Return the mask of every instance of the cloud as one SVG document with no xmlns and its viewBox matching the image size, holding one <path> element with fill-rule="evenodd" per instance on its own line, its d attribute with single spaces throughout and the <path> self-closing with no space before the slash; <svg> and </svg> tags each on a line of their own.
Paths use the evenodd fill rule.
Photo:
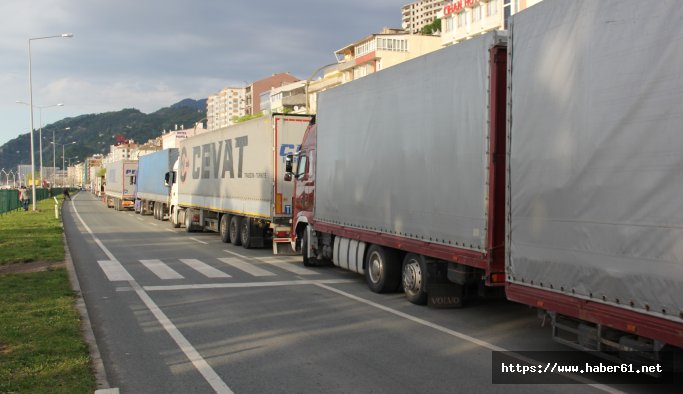
<svg viewBox="0 0 683 394">
<path fill-rule="evenodd" d="M 5 17 L 0 28 L 0 81 L 3 87 L 0 91 L 0 145 L 28 128 L 26 109 L 13 103 L 17 100 L 28 101 L 28 38 L 72 32 L 75 38 L 34 41 L 32 47 L 33 85 L 34 103 L 41 106 L 63 101 L 65 107 L 49 111 L 48 122 L 69 116 L 134 107 L 150 113 L 185 98 L 203 99 L 227 86 L 240 86 L 278 72 L 288 72 L 303 79 L 319 66 L 334 61 L 333 51 L 388 26 L 400 26 L 400 7 L 405 3 L 392 0 L 347 0 L 343 2 L 314 0 L 273 1 L 213 0 L 3 0 L 0 4 L 0 13 Z"/>
</svg>

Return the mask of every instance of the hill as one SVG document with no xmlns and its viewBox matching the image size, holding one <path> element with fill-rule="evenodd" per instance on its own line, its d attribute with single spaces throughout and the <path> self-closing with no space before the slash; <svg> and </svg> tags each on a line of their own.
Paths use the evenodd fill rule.
<svg viewBox="0 0 683 394">
<path fill-rule="evenodd" d="M 62 144 L 66 144 L 63 149 L 65 158 L 78 156 L 77 160 L 98 153 L 108 153 L 111 145 L 115 144 L 115 136 L 122 135 L 141 143 L 158 136 L 165 130 L 172 130 L 183 127 L 188 128 L 194 127 L 195 123 L 206 118 L 206 100 L 187 99 L 149 114 L 145 114 L 136 109 L 124 109 L 120 111 L 85 115 L 64 119 L 43 127 L 43 167 L 52 167 L 53 159 L 53 131 L 56 142 L 56 166 L 61 168 L 62 156 Z M 0 168 L 16 170 L 19 164 L 30 164 L 30 134 L 26 133 L 0 146 Z M 37 171 L 39 163 L 39 154 L 38 133 L 34 132 L 36 154 L 35 161 Z"/>
</svg>

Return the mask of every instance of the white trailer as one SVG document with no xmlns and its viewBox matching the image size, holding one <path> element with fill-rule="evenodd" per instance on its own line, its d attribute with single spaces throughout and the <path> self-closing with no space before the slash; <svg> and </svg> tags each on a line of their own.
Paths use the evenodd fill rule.
<svg viewBox="0 0 683 394">
<path fill-rule="evenodd" d="M 133 208 L 134 205 L 137 173 L 137 160 L 121 160 L 105 164 L 106 170 L 106 180 L 105 189 L 107 206 L 112 207 L 119 211 L 128 208 Z"/>
<path fill-rule="evenodd" d="M 170 221 L 177 228 L 183 223 L 188 232 L 206 230 L 219 232 L 223 241 L 248 248 L 265 246 L 267 241 L 272 238 L 274 253 L 277 253 L 277 245 L 282 244 L 288 248 L 292 204 L 293 184 L 284 181 L 286 155 L 296 152 L 312 116 L 273 114 L 272 116 L 256 119 L 192 137 L 181 142 L 179 148 L 179 158 L 174 168 L 173 176 L 167 178 L 172 185 L 171 192 Z"/>
</svg>

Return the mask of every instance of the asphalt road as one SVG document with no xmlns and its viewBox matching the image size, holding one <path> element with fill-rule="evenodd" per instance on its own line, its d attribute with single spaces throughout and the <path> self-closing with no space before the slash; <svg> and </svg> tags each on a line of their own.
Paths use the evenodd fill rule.
<svg viewBox="0 0 683 394">
<path fill-rule="evenodd" d="M 217 233 L 189 233 L 147 216 L 111 210 L 92 195 L 82 191 L 63 207 L 65 233 L 110 386 L 124 393 L 369 393 L 539 392 L 614 391 L 648 392 L 653 386 L 589 384 L 537 385 L 492 385 L 492 351 L 568 350 L 551 341 L 549 327 L 542 327 L 533 309 L 505 301 L 478 301 L 460 309 L 432 309 L 409 304 L 401 294 L 375 294 L 368 290 L 362 277 L 333 267 L 305 268 L 296 256 L 273 256 L 270 249 L 250 250 L 221 242 Z"/>
</svg>

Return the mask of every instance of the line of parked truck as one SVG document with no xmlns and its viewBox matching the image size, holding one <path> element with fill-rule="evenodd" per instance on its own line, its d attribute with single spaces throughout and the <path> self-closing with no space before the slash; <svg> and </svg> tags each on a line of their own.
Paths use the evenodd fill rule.
<svg viewBox="0 0 683 394">
<path fill-rule="evenodd" d="M 470 297 L 500 295 L 543 311 L 552 320 L 554 339 L 578 349 L 600 351 L 614 358 L 625 351 L 640 351 L 652 360 L 663 350 L 683 348 L 683 136 L 679 127 L 683 114 L 683 54 L 674 38 L 683 35 L 683 9 L 675 1 L 646 3 L 637 0 L 604 2 L 547 0 L 512 17 L 509 32 L 491 32 L 320 93 L 316 117 L 277 114 L 188 138 L 174 148 L 143 156 L 137 164 L 127 161 L 107 164 L 107 204 L 118 209 L 129 207 L 190 231 L 216 231 L 223 241 L 250 248 L 272 244 L 275 254 L 288 248 L 301 254 L 304 266 L 330 263 L 362 274 L 373 292 L 403 291 L 410 303 L 460 307 Z"/>
</svg>

